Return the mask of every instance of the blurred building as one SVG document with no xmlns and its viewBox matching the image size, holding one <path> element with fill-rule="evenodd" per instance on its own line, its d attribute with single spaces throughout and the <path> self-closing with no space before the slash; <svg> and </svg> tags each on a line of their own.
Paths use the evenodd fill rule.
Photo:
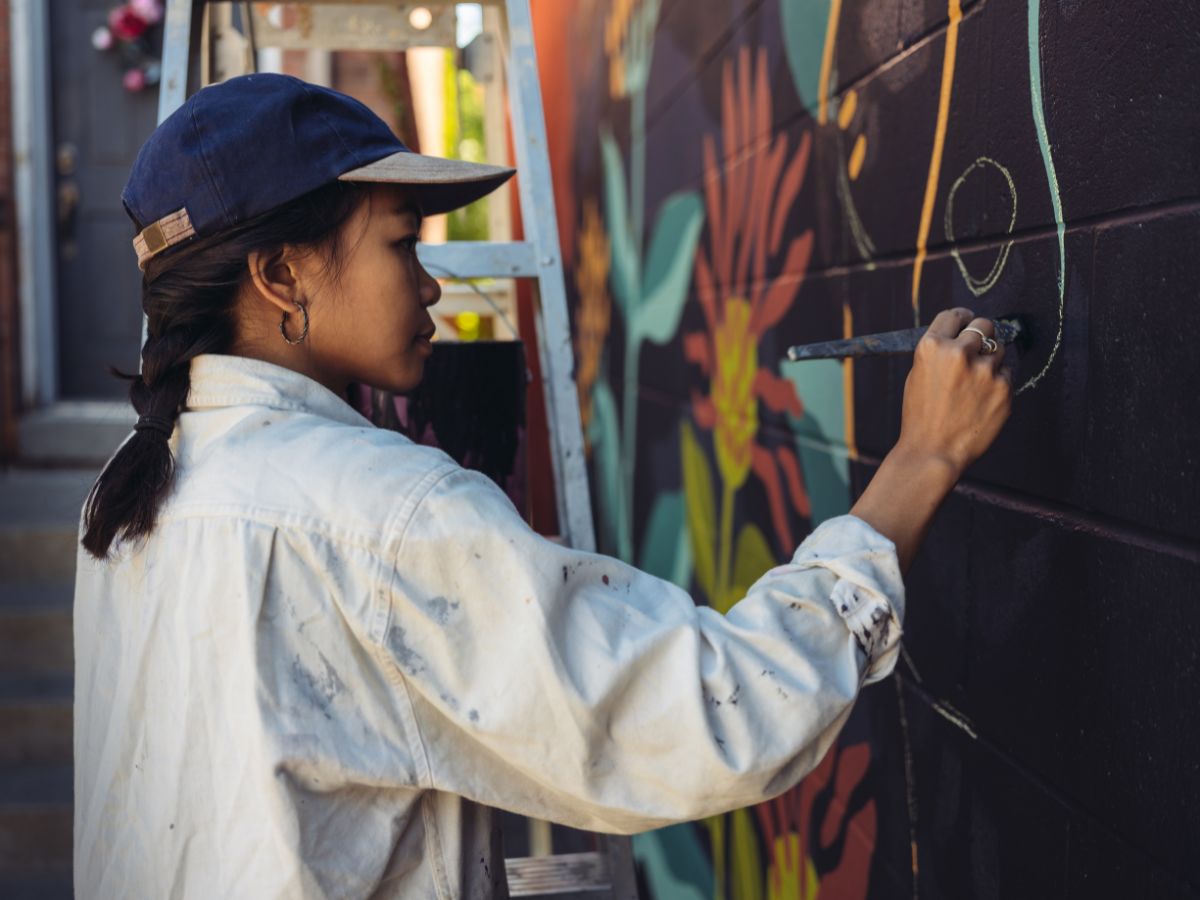
<svg viewBox="0 0 1200 900">
<path fill-rule="evenodd" d="M 52 3 L 17 0 L 3 5 L 1 19 L 8 34 L 0 58 L 6 88 L 0 94 L 0 384 L 0 460 L 38 465 L 101 464 L 133 423 L 126 382 L 108 374 L 110 365 L 124 372 L 138 371 L 141 338 L 140 277 L 131 246 L 133 227 L 121 207 L 120 192 L 138 148 L 156 124 L 163 23 L 152 21 L 160 0 L 56 0 Z M 329 37 L 330 23 L 309 20 L 292 5 L 258 3 L 258 70 L 285 72 L 350 93 L 368 104 L 413 148 L 436 155 L 458 156 L 464 147 L 479 158 L 508 158 L 501 81 L 491 66 L 478 83 L 467 73 L 460 81 L 454 11 L 357 7 L 338 22 L 350 50 L 311 48 Z M 210 42 L 202 76 L 209 82 L 250 70 L 252 63 L 240 4 L 214 3 L 209 7 Z M 492 313 L 469 287 L 449 284 L 439 310 L 451 338 L 458 312 L 475 311 L 492 327 Z M 508 191 L 482 202 L 475 224 L 506 240 L 512 227 Z M 463 106 L 493 122 L 487 142 L 463 138 Z M 113 18 L 120 10 L 146 11 L 151 21 L 133 40 L 123 40 L 140 26 Z M 442 217 L 422 229 L 425 241 L 447 240 L 454 226 Z M 497 12 L 474 10 L 478 29 L 500 27 Z M 492 285 L 502 304 L 513 310 L 512 285 Z"/>
</svg>

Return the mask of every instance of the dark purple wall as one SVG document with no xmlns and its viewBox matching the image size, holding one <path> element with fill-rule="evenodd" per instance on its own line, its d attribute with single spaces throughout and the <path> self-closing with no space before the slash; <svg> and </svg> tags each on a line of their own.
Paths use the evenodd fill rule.
<svg viewBox="0 0 1200 900">
<path fill-rule="evenodd" d="M 572 16 L 538 3 L 544 74 L 556 185 L 601 540 L 607 550 L 687 585 L 699 601 L 726 608 L 754 566 L 785 558 L 816 521 L 847 510 L 897 436 L 907 358 L 780 365 L 787 344 L 925 324 L 941 309 L 963 305 L 986 315 L 1021 312 L 1034 324 L 1034 346 L 1021 363 L 1012 421 L 945 504 L 909 577 L 905 657 L 894 678 L 865 691 L 835 753 L 811 780 L 774 805 L 637 839 L 646 882 L 657 896 L 710 896 L 797 896 L 803 879 L 827 897 L 1177 897 L 1200 891 L 1191 855 L 1200 844 L 1200 706 L 1191 696 L 1200 674 L 1200 403 L 1200 4 L 1050 0 L 704 0 L 572 0 Z M 717 264 L 724 241 L 748 250 L 747 270 Z M 759 372 L 752 394 L 738 388 L 744 371 Z M 744 308 L 766 326 L 737 329 Z M 731 436 L 750 413 L 750 439 Z M 636 42 L 639 21 L 654 38 Z"/>
</svg>

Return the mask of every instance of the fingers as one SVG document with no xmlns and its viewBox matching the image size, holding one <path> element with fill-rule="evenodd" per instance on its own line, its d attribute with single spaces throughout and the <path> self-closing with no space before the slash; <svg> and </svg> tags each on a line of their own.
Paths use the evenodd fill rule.
<svg viewBox="0 0 1200 900">
<path fill-rule="evenodd" d="M 985 366 L 995 373 L 1004 362 L 1006 347 L 994 341 L 995 325 L 991 319 L 979 317 L 972 320 L 954 341 L 977 364 Z"/>
<path fill-rule="evenodd" d="M 938 313 L 927 329 L 926 335 L 949 340 L 954 340 L 968 324 L 972 319 L 974 314 L 971 310 L 964 308 L 952 308 Z"/>
<path fill-rule="evenodd" d="M 973 355 L 984 353 L 985 337 L 994 339 L 995 327 L 992 320 L 982 317 L 975 317 L 959 333 L 955 339 L 958 344 Z M 967 331 L 968 328 L 977 330 Z M 982 336 L 976 332 L 983 332 Z"/>
</svg>

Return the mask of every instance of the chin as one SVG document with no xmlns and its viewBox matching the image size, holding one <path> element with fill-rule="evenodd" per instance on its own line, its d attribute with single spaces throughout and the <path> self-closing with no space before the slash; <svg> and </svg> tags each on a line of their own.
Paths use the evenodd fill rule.
<svg viewBox="0 0 1200 900">
<path fill-rule="evenodd" d="M 424 370 L 423 365 L 418 365 L 415 371 L 410 367 L 402 373 L 389 373 L 389 377 L 381 379 L 382 383 L 375 386 L 397 394 L 406 394 L 416 389 L 423 380 Z"/>
</svg>

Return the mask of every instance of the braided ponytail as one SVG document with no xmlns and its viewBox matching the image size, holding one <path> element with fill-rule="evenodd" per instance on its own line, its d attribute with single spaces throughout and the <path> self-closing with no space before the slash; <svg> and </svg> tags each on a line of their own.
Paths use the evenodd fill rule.
<svg viewBox="0 0 1200 900">
<path fill-rule="evenodd" d="M 110 367 L 111 374 L 130 381 L 130 400 L 140 418 L 134 432 L 117 451 L 93 486 L 85 502 L 83 547 L 96 559 L 105 560 L 115 538 L 130 540 L 151 534 L 160 508 L 172 485 L 175 463 L 168 441 L 189 394 L 191 360 L 200 354 L 229 352 L 236 339 L 235 308 L 239 287 L 248 276 L 247 257 L 252 251 L 273 249 L 286 244 L 315 247 L 325 251 L 330 266 L 340 267 L 342 226 L 368 194 L 365 186 L 336 181 L 220 234 L 192 241 L 149 260 L 143 277 L 142 305 L 147 317 L 148 337 L 142 349 L 142 373 L 131 375 Z"/>
</svg>

